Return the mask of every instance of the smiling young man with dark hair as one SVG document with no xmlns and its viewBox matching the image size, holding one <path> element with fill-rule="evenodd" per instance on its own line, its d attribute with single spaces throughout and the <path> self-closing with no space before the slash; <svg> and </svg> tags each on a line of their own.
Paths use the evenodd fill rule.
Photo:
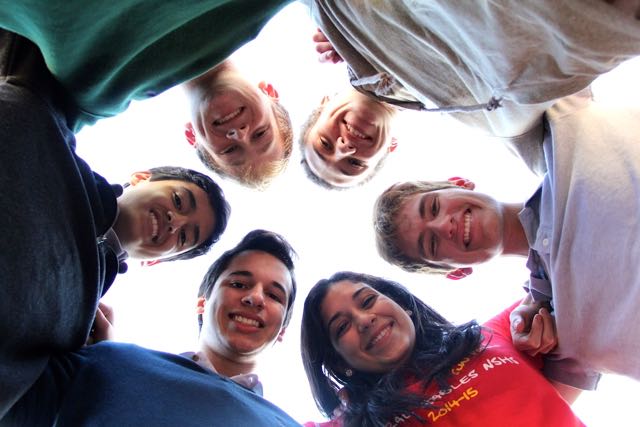
<svg viewBox="0 0 640 427">
<path fill-rule="evenodd" d="M 202 325 L 199 351 L 180 355 L 157 352 L 129 344 L 106 342 L 87 346 L 77 351 L 52 355 L 46 367 L 45 372 L 12 409 L 3 421 L 7 425 L 51 425 L 55 419 L 56 424 L 71 425 L 97 424 L 101 425 L 210 426 L 246 425 L 271 427 L 299 425 L 284 412 L 261 397 L 261 386 L 253 371 L 257 358 L 263 351 L 281 338 L 290 319 L 296 294 L 293 259 L 295 252 L 283 236 L 264 230 L 254 230 L 246 235 L 241 242 L 217 259 L 206 274 L 200 287 L 197 308 Z"/>
<path fill-rule="evenodd" d="M 70 113 L 67 93 L 49 73 L 38 50 L 31 42 L 17 35 L 0 30 L 0 140 L 2 144 L 0 187 L 3 195 L 1 228 L 5 237 L 0 244 L 0 376 L 4 380 L 0 392 L 0 418 L 41 373 L 53 353 L 77 349 L 85 343 L 94 317 L 98 300 L 108 289 L 118 272 L 124 271 L 124 261 L 128 256 L 150 260 L 167 260 L 189 258 L 204 253 L 225 229 L 229 214 L 229 207 L 220 188 L 206 175 L 181 168 L 165 167 L 135 173 L 127 189 L 111 185 L 75 154 L 75 137 L 69 127 Z"/>
<path fill-rule="evenodd" d="M 545 372 L 548 378 L 581 389 L 595 389 L 602 372 L 611 372 L 640 379 L 640 359 L 638 334 L 630 333 L 626 327 L 640 322 L 637 302 L 640 298 L 640 247 L 637 243 L 640 227 L 637 214 L 640 197 L 640 150 L 639 137 L 640 109 L 633 106 L 600 105 L 592 101 L 588 90 L 559 101 L 539 119 L 543 133 L 533 131 L 518 137 L 543 147 L 546 170 L 540 188 L 524 203 L 502 203 L 487 195 L 473 192 L 474 184 L 463 179 L 447 182 L 412 182 L 397 184 L 386 190 L 376 201 L 374 225 L 379 252 L 387 260 L 409 271 L 444 273 L 457 280 L 471 273 L 471 266 L 501 255 L 524 256 L 530 271 L 529 290 L 526 303 L 532 307 L 529 316 L 545 304 L 550 304 L 558 330 L 558 347 L 545 361 Z"/>
</svg>

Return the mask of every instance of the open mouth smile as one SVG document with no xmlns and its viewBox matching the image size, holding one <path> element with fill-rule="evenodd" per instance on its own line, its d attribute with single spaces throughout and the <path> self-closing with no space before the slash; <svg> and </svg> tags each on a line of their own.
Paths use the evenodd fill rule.
<svg viewBox="0 0 640 427">
<path fill-rule="evenodd" d="M 469 208 L 464 214 L 464 227 L 463 238 L 463 242 L 465 246 L 468 246 L 470 242 L 470 238 L 471 218 L 471 212 Z"/>
<path fill-rule="evenodd" d="M 231 320 L 232 320 L 238 323 L 258 328 L 261 328 L 265 327 L 263 323 L 258 321 L 258 320 L 253 319 L 237 314 L 230 314 L 229 316 Z"/>
<path fill-rule="evenodd" d="M 349 134 L 359 139 L 368 140 L 372 139 L 371 138 L 360 130 L 356 128 L 350 124 L 348 122 L 344 121 L 345 126 Z"/>
<path fill-rule="evenodd" d="M 159 225 L 158 218 L 155 212 L 153 211 L 149 211 L 149 215 L 152 227 L 151 240 L 155 243 L 157 242 L 159 233 Z"/>
<path fill-rule="evenodd" d="M 389 334 L 391 330 L 392 324 L 389 324 L 380 331 L 369 343 L 366 347 L 367 350 L 371 349 L 374 346 L 381 340 Z"/>
<path fill-rule="evenodd" d="M 239 108 L 223 117 L 220 118 L 213 121 L 214 126 L 219 126 L 224 124 L 232 120 L 238 116 L 244 111 L 245 107 L 239 107 Z"/>
</svg>

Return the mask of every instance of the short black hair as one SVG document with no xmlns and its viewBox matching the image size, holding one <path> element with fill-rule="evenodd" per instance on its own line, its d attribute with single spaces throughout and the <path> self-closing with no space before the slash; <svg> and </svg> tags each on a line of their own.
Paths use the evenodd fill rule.
<svg viewBox="0 0 640 427">
<path fill-rule="evenodd" d="M 211 294 L 216 281 L 236 256 L 243 252 L 250 250 L 261 251 L 269 254 L 273 256 L 283 263 L 289 271 L 291 278 L 291 291 L 288 298 L 283 326 L 287 326 L 291 318 L 293 306 L 295 300 L 297 287 L 294 272 L 294 264 L 293 259 L 297 254 L 289 243 L 279 234 L 265 230 L 257 229 L 250 232 L 234 247 L 225 252 L 212 264 L 202 280 L 198 292 L 198 297 L 202 297 L 209 298 Z M 198 315 L 198 319 L 199 327 L 202 328 L 202 315 Z"/>
<path fill-rule="evenodd" d="M 148 169 L 151 174 L 149 181 L 154 181 L 175 180 L 187 182 L 194 184 L 203 190 L 207 195 L 210 206 L 214 213 L 214 228 L 211 234 L 198 246 L 180 254 L 165 258 L 161 261 L 167 261 L 184 260 L 203 255 L 208 252 L 212 245 L 217 242 L 227 226 L 231 210 L 230 206 L 225 197 L 222 189 L 213 179 L 206 175 L 191 169 L 173 166 L 164 166 Z"/>
</svg>

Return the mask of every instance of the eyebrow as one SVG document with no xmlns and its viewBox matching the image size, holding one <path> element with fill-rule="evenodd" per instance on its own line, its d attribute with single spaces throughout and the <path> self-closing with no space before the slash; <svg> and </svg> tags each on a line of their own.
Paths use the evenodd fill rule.
<svg viewBox="0 0 640 427">
<path fill-rule="evenodd" d="M 422 259 L 427 259 L 426 255 L 424 251 L 424 231 L 420 233 L 418 240 L 418 253 Z M 420 198 L 419 205 L 419 214 L 421 219 L 424 220 L 425 216 L 425 206 L 428 193 L 426 193 Z"/>
<path fill-rule="evenodd" d="M 243 270 L 239 271 L 236 271 L 229 273 L 229 276 L 236 275 L 246 277 L 253 277 L 253 273 L 249 271 Z M 283 285 L 276 281 L 272 281 L 271 284 L 280 289 L 288 299 L 288 295 Z"/>
<path fill-rule="evenodd" d="M 327 324 L 327 330 L 330 330 L 332 323 L 336 320 L 342 315 L 342 314 L 341 310 L 333 315 Z M 368 286 L 363 286 L 352 294 L 352 298 L 351 296 L 352 301 L 355 301 L 362 292 L 369 288 Z"/>
</svg>

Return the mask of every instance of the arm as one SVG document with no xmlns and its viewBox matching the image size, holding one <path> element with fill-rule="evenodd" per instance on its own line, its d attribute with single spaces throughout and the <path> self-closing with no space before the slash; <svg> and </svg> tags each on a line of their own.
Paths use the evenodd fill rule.
<svg viewBox="0 0 640 427">
<path fill-rule="evenodd" d="M 582 390 L 559 382 L 554 380 L 548 380 L 551 384 L 558 392 L 569 405 L 573 404 L 579 396 L 581 394 Z"/>
</svg>

